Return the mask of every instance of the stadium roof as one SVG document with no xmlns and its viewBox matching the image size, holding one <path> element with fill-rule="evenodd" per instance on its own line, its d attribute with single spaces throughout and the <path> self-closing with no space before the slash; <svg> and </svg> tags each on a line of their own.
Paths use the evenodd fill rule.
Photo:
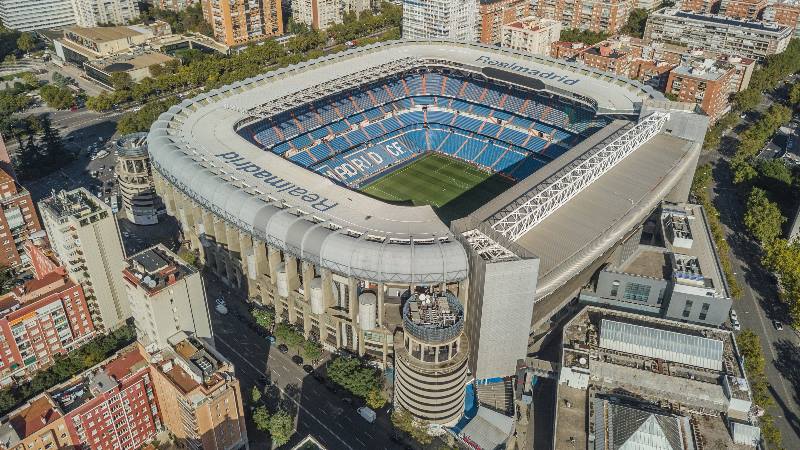
<svg viewBox="0 0 800 450">
<path fill-rule="evenodd" d="M 699 336 L 604 319 L 602 319 L 600 329 L 600 347 L 608 349 L 652 358 L 656 358 L 692 366 L 716 370 L 722 370 L 723 350 L 723 342 L 719 340 L 706 338 Z"/>
<path fill-rule="evenodd" d="M 343 83 L 355 83 L 367 75 L 396 73 L 399 64 L 419 65 L 425 62 L 501 76 L 508 81 L 523 78 L 549 92 L 596 105 L 597 112 L 630 116 L 639 114 L 643 102 L 662 99 L 662 95 L 639 83 L 583 67 L 486 46 L 442 41 L 379 43 L 292 66 L 214 90 L 174 106 L 154 123 L 147 140 L 154 167 L 187 195 L 250 234 L 288 252 L 339 273 L 377 281 L 409 283 L 432 283 L 465 279 L 468 266 L 466 251 L 430 206 L 411 207 L 391 205 L 346 188 L 247 141 L 235 130 L 270 107 L 270 114 L 319 98 L 318 90 L 326 89 L 332 93 Z M 638 168 L 650 169 L 647 162 L 640 161 Z M 569 164 L 562 154 L 558 166 Z"/>
</svg>

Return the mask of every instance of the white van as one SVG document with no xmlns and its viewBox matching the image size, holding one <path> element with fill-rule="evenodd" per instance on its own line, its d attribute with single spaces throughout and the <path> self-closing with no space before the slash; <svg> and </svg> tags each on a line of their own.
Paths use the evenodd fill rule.
<svg viewBox="0 0 800 450">
<path fill-rule="evenodd" d="M 361 417 L 365 419 L 367 422 L 372 423 L 376 420 L 376 412 L 371 409 L 367 407 L 361 407 L 357 409 L 357 411 Z"/>
</svg>

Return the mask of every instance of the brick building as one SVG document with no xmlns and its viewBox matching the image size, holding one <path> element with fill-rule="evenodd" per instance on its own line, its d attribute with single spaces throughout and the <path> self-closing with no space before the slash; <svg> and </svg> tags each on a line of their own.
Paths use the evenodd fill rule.
<svg viewBox="0 0 800 450">
<path fill-rule="evenodd" d="M 683 63 L 670 72 L 665 91 L 668 94 L 676 96 L 678 101 L 698 104 L 703 111 L 708 115 L 713 123 L 730 109 L 729 97 L 731 93 L 731 79 L 735 73 L 733 65 L 723 61 L 700 58 L 691 60 L 687 58 Z"/>
<path fill-rule="evenodd" d="M 730 18 L 746 20 L 758 20 L 767 5 L 767 0 L 721 0 L 720 7 L 720 13 Z"/>
<path fill-rule="evenodd" d="M 150 372 L 150 366 L 138 347 L 130 347 L 102 366 L 91 370 L 51 391 L 50 395 L 64 414 L 68 431 L 74 444 L 81 443 L 87 448 L 100 450 L 113 449 L 138 449 L 151 440 L 162 430 L 161 416 L 157 403 Z"/>
<path fill-rule="evenodd" d="M 0 342 L 0 384 L 7 384 L 13 381 L 11 377 L 30 373 L 50 365 L 56 355 L 67 353 L 83 344 L 94 335 L 94 327 L 81 286 L 75 283 L 61 269 L 34 280 L 29 281 L 0 298 L 0 332 L 3 338 Z"/>
<path fill-rule="evenodd" d="M 67 429 L 62 411 L 48 395 L 42 395 L 26 403 L 18 408 L 16 412 L 0 425 L 0 448 L 7 450 L 50 450 L 70 448 L 74 444 Z"/>
<path fill-rule="evenodd" d="M 504 25 L 520 20 L 530 14 L 530 2 L 527 0 L 481 0 L 479 5 L 480 25 L 480 34 L 479 39 L 481 43 L 492 44 L 496 45 L 501 43 L 502 35 L 502 29 Z"/>
<path fill-rule="evenodd" d="M 683 11 L 710 14 L 718 13 L 720 6 L 720 0 L 685 0 L 677 2 L 677 6 Z"/>
<path fill-rule="evenodd" d="M 0 265 L 14 267 L 26 264 L 27 262 L 22 246 L 31 234 L 42 229 L 41 223 L 37 214 L 29 192 L 17 183 L 13 176 L 7 172 L 0 170 L 0 205 L 3 209 L 0 213 Z"/>
<path fill-rule="evenodd" d="M 634 2 L 623 0 L 535 0 L 535 15 L 541 17 L 560 21 L 564 28 L 573 28 L 611 34 L 617 34 L 625 24 L 631 11 L 634 7 Z"/>
<path fill-rule="evenodd" d="M 215 40 L 228 46 L 240 46 L 248 43 L 282 35 L 283 31 L 282 5 L 280 0 L 202 0 L 202 7 L 205 20 L 211 25 Z"/>
<path fill-rule="evenodd" d="M 581 55 L 582 62 L 586 65 L 594 68 L 619 75 L 626 76 L 629 74 L 631 63 L 634 55 L 628 50 L 615 43 L 604 41 L 586 49 Z"/>
<path fill-rule="evenodd" d="M 532 16 L 507 24 L 502 27 L 502 32 L 501 47 L 529 53 L 535 55 L 550 55 L 551 45 L 559 39 L 561 28 L 561 23 L 551 19 L 544 19 Z"/>
</svg>

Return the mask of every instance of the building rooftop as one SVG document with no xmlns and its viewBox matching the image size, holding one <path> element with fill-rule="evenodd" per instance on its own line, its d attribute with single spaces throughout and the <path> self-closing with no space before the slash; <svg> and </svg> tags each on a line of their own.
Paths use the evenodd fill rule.
<svg viewBox="0 0 800 450">
<path fill-rule="evenodd" d="M 169 339 L 170 347 L 160 351 L 161 360 L 156 365 L 173 383 L 185 395 L 196 393 L 198 399 L 204 397 L 206 392 L 213 389 L 228 378 L 226 372 L 231 369 L 228 362 L 222 358 L 219 354 L 200 340 L 181 332 Z"/>
<path fill-rule="evenodd" d="M 521 30 L 532 31 L 547 29 L 560 24 L 560 22 L 555 20 L 537 17 L 538 16 L 528 16 L 521 19 L 504 25 L 504 27 L 512 28 Z"/>
<path fill-rule="evenodd" d="M 120 384 L 128 376 L 137 372 L 148 364 L 137 347 L 129 347 L 104 364 L 83 373 L 74 379 L 50 391 L 50 394 L 64 412 L 68 413 L 76 409 L 95 397 L 111 390 L 118 389 Z"/>
<path fill-rule="evenodd" d="M 125 72 L 149 67 L 153 65 L 166 63 L 175 59 L 175 58 L 165 54 L 153 51 L 134 51 L 136 52 L 115 55 L 91 61 L 88 64 L 103 71 L 110 73 L 119 72 Z"/>
<path fill-rule="evenodd" d="M 65 36 L 73 35 L 81 38 L 99 43 L 108 42 L 121 39 L 125 39 L 143 34 L 147 32 L 135 26 L 114 26 L 112 27 L 91 27 L 87 28 L 81 27 L 72 27 L 65 29 Z"/>
<path fill-rule="evenodd" d="M 58 219 L 70 217 L 79 220 L 103 210 L 106 210 L 110 212 L 110 208 L 87 190 L 81 187 L 70 191 L 62 190 L 41 201 L 41 205 L 52 211 Z"/>
<path fill-rule="evenodd" d="M 36 398 L 17 410 L 4 421 L 0 426 L 0 446 L 7 448 L 11 448 L 28 437 L 37 433 L 42 429 L 62 417 L 63 415 L 59 409 L 49 396 L 43 395 Z"/>
<path fill-rule="evenodd" d="M 127 266 L 123 271 L 124 279 L 133 285 L 142 289 L 149 295 L 155 295 L 164 288 L 171 285 L 187 276 L 197 271 L 164 246 L 160 244 L 132 256 L 126 260 Z"/>
<path fill-rule="evenodd" d="M 680 65 L 673 69 L 674 74 L 710 81 L 716 81 L 722 78 L 733 69 L 733 66 L 724 61 L 704 58 L 700 59 L 691 58 L 687 59 L 685 58 Z"/>
<path fill-rule="evenodd" d="M 696 13 L 694 12 L 682 11 L 676 8 L 666 8 L 656 12 L 658 14 L 711 23 L 723 26 L 780 34 L 785 33 L 789 27 L 767 22 L 743 20 L 735 19 L 721 15 Z"/>
</svg>

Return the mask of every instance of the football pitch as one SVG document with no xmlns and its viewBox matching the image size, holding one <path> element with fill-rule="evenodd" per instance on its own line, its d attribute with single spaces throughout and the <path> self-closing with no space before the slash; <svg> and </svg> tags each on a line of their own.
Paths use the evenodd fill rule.
<svg viewBox="0 0 800 450">
<path fill-rule="evenodd" d="M 436 153 L 429 153 L 406 166 L 389 174 L 360 189 L 366 194 L 390 203 L 420 205 L 431 205 L 445 222 L 460 218 L 472 212 L 511 186 L 513 182 L 502 177 L 481 170 L 465 162 Z"/>
</svg>

